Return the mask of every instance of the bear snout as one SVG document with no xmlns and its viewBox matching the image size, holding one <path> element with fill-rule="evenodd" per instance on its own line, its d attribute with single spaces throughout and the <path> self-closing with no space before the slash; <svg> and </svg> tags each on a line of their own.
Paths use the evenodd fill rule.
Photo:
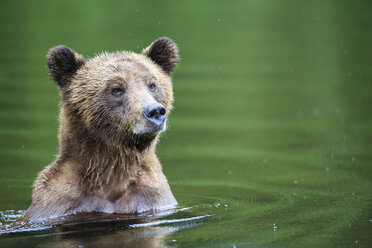
<svg viewBox="0 0 372 248">
<path fill-rule="evenodd" d="M 166 118 L 166 110 L 164 106 L 161 104 L 157 103 L 155 104 L 151 104 L 144 107 L 143 114 L 145 118 L 149 121 L 156 131 L 162 129 Z"/>
</svg>

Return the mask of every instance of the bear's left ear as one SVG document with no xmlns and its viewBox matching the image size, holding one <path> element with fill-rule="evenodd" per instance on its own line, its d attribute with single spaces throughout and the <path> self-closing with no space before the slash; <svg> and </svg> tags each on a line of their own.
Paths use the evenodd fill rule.
<svg viewBox="0 0 372 248">
<path fill-rule="evenodd" d="M 179 60 L 178 48 L 175 42 L 171 39 L 166 37 L 163 37 L 156 40 L 149 46 L 142 51 L 142 54 L 146 55 L 148 57 L 157 64 L 169 75 L 172 73 L 177 64 L 178 64 Z"/>
<path fill-rule="evenodd" d="M 63 89 L 67 85 L 71 83 L 72 76 L 74 75 L 79 68 L 85 64 L 85 60 L 84 57 L 78 54 L 74 51 L 66 46 L 61 45 L 53 48 L 48 52 L 47 59 L 47 64 L 51 76 L 61 89 Z"/>
</svg>

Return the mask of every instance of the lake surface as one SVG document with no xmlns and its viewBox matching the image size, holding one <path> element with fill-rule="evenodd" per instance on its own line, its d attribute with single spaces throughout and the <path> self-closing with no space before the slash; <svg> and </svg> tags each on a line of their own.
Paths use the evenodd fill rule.
<svg viewBox="0 0 372 248">
<path fill-rule="evenodd" d="M 174 75 L 175 108 L 170 118 L 168 131 L 163 134 L 157 152 L 173 192 L 180 205 L 179 211 L 159 216 L 99 216 L 56 227 L 30 227 L 15 233 L 1 233 L 0 247 L 307 247 L 372 247 L 372 1 L 88 1 L 67 1 L 54 3 L 50 1 L 2 1 L 0 12 L 0 204 L 0 228 L 3 228 L 29 207 L 33 182 L 39 171 L 53 160 L 58 152 L 58 89 L 48 77 L 45 60 L 48 49 L 59 44 L 67 45 L 89 58 L 102 51 L 130 50 L 138 52 L 158 37 L 169 36 L 178 43 L 182 60 Z"/>
</svg>

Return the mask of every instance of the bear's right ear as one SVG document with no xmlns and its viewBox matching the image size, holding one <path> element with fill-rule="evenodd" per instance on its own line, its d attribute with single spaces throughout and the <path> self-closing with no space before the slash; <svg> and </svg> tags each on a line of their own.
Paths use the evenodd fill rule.
<svg viewBox="0 0 372 248">
<path fill-rule="evenodd" d="M 78 69 L 86 63 L 84 57 L 78 54 L 71 49 L 65 46 L 60 45 L 53 48 L 48 52 L 47 59 L 47 64 L 51 76 L 61 89 L 63 88 L 71 82 L 71 79 Z"/>
<path fill-rule="evenodd" d="M 163 37 L 156 40 L 149 46 L 142 51 L 142 54 L 148 57 L 154 62 L 160 66 L 164 71 L 166 73 L 169 75 L 172 73 L 179 61 L 179 53 L 178 48 L 175 42 L 171 39 L 167 37 Z"/>
</svg>

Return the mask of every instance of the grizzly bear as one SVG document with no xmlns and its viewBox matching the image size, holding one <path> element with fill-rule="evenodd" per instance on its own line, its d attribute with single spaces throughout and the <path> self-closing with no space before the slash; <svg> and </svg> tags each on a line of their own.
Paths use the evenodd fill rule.
<svg viewBox="0 0 372 248">
<path fill-rule="evenodd" d="M 59 140 L 60 151 L 55 161 L 40 172 L 34 184 L 32 203 L 22 218 L 26 221 L 37 222 L 46 221 L 70 214 L 100 212 L 134 214 L 149 211 L 156 211 L 173 207 L 178 204 L 170 189 L 160 163 L 155 153 L 155 149 L 159 134 L 166 129 L 166 117 L 172 109 L 173 95 L 171 75 L 179 61 L 178 48 L 174 40 L 164 37 L 156 40 L 139 54 L 125 51 L 110 53 L 105 52 L 88 60 L 66 46 L 58 46 L 51 49 L 47 56 L 47 64 L 51 76 L 60 89 Z"/>
</svg>

